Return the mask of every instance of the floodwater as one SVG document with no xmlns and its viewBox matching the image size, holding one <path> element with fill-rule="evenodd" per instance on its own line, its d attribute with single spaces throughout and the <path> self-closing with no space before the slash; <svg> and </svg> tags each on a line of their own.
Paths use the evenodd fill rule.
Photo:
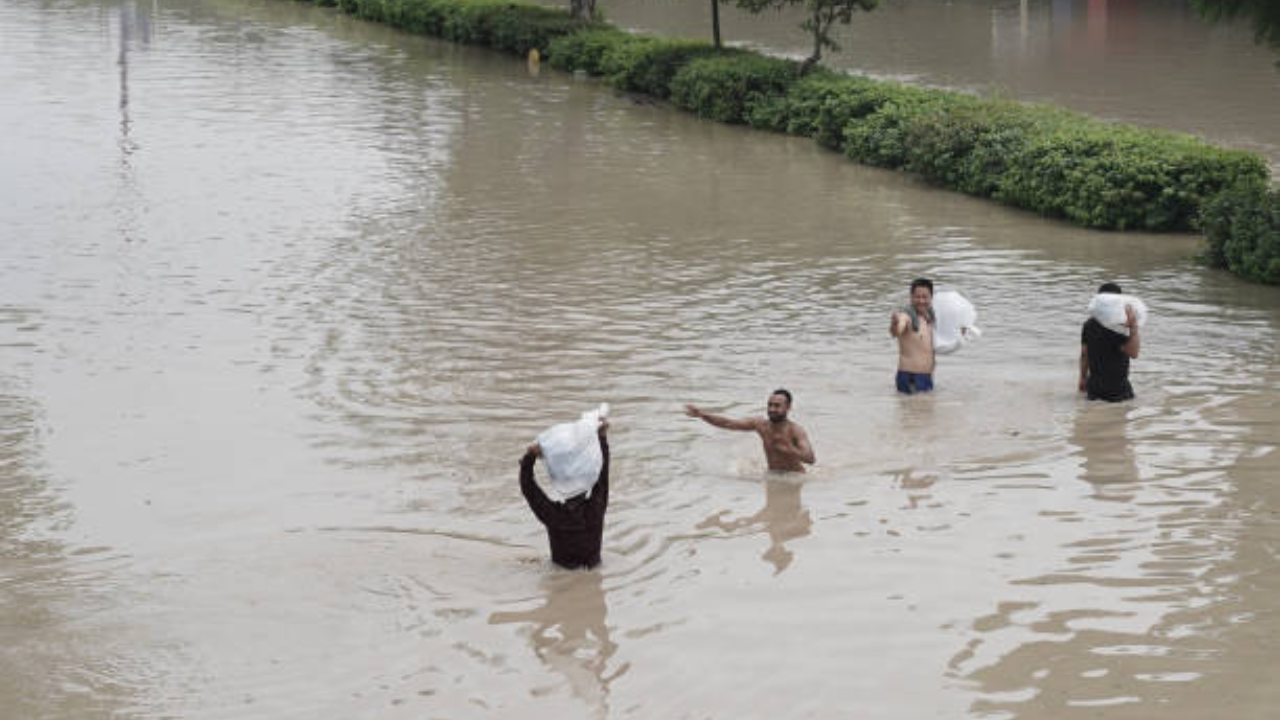
<svg viewBox="0 0 1280 720">
<path fill-rule="evenodd" d="M 1197 265 L 1197 237 L 1090 233 L 853 164 L 806 141 L 707 123 L 520 60 L 412 37 L 294 2 L 227 0 L 124 2 L 2 0 L 0 14 L 0 718 L 1076 718 L 1271 718 L 1280 699 L 1280 493 L 1277 470 L 1280 293 Z M 517 489 L 517 459 L 534 434 L 605 399 L 613 405 L 614 483 L 600 570 L 559 572 Z M 971 296 L 985 337 L 941 362 L 934 396 L 896 397 L 887 316 L 921 273 Z M 1106 279 L 1144 297 L 1152 311 L 1129 405 L 1089 405 L 1074 391 L 1079 328 L 1091 290 Z M 683 417 L 685 401 L 737 416 L 761 412 L 769 390 L 789 387 L 820 462 L 808 476 L 768 475 L 756 441 Z"/>
</svg>

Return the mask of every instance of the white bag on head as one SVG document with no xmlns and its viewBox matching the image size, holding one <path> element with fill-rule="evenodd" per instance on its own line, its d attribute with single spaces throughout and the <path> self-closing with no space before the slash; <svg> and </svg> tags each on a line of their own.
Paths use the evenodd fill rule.
<svg viewBox="0 0 1280 720">
<path fill-rule="evenodd" d="M 598 438 L 599 420 L 607 416 L 609 408 L 607 403 L 602 403 L 598 409 L 583 413 L 578 421 L 555 425 L 543 431 L 536 438 L 551 481 L 552 489 L 565 499 L 592 489 L 604 464 Z"/>
<path fill-rule="evenodd" d="M 976 325 L 976 311 L 972 304 L 957 291 L 940 291 L 933 296 L 932 306 L 935 314 L 934 341 L 934 351 L 938 354 L 947 354 L 957 351 L 964 345 L 980 336 L 981 332 Z"/>
<path fill-rule="evenodd" d="M 1135 313 L 1138 326 L 1144 327 L 1148 312 L 1147 308 L 1144 302 L 1135 296 L 1115 293 L 1099 293 L 1094 296 L 1089 303 L 1088 310 L 1089 315 L 1109 330 L 1127 336 L 1129 332 L 1125 309 L 1126 305 L 1132 307 Z"/>
</svg>

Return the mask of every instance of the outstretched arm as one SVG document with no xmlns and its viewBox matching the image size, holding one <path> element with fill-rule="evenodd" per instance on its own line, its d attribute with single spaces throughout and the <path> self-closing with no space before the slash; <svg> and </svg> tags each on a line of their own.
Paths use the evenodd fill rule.
<svg viewBox="0 0 1280 720">
<path fill-rule="evenodd" d="M 891 320 L 889 330 L 890 335 L 894 337 L 900 336 L 910 322 L 910 318 L 905 313 L 899 312 L 895 312 L 891 314 Z"/>
<path fill-rule="evenodd" d="M 714 426 L 725 429 L 743 431 L 753 431 L 757 429 L 759 420 L 750 418 L 744 419 L 733 419 L 705 412 L 694 405 L 685 405 L 685 411 L 688 416 L 700 419 Z"/>
</svg>

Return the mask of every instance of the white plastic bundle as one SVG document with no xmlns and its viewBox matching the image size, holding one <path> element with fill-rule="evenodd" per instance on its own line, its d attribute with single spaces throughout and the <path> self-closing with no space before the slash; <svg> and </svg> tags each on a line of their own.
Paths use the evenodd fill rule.
<svg viewBox="0 0 1280 720">
<path fill-rule="evenodd" d="M 1123 335 L 1128 335 L 1129 331 L 1126 321 L 1125 306 L 1131 306 L 1135 312 L 1138 326 L 1143 327 L 1147 318 L 1148 311 L 1144 302 L 1135 296 L 1115 293 L 1101 293 L 1094 296 L 1089 303 L 1088 310 L 1089 315 L 1095 319 L 1106 328 Z"/>
<path fill-rule="evenodd" d="M 934 295 L 932 305 L 936 320 L 934 330 L 934 351 L 939 354 L 947 354 L 957 351 L 964 345 L 981 336 L 981 331 L 976 325 L 976 311 L 972 304 L 957 291 L 940 291 Z"/>
<path fill-rule="evenodd" d="M 600 419 L 607 416 L 609 408 L 608 403 L 602 403 L 598 409 L 583 413 L 579 420 L 555 425 L 543 431 L 536 438 L 551 481 L 552 489 L 563 497 L 568 498 L 590 490 L 597 480 L 603 465 L 603 458 L 597 436 Z"/>
</svg>

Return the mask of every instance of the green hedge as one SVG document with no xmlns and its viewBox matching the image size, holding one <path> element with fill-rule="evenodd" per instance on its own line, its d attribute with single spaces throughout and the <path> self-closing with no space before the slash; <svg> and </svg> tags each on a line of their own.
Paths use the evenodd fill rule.
<svg viewBox="0 0 1280 720">
<path fill-rule="evenodd" d="M 605 53 L 602 62 L 605 78 L 608 83 L 622 90 L 642 93 L 665 99 L 670 97 L 672 80 L 685 64 L 697 58 L 716 54 L 714 47 L 704 41 L 639 37 L 621 44 Z"/>
<path fill-rule="evenodd" d="M 483 46 L 522 55 L 535 48 L 544 53 L 553 39 L 581 30 L 590 24 L 572 19 L 563 10 L 508 0 L 313 0 L 318 5 L 335 5 L 343 11 L 366 20 L 380 22 L 399 28 L 456 42 Z"/>
<path fill-rule="evenodd" d="M 747 123 L 756 106 L 783 95 L 798 78 L 798 63 L 741 51 L 728 51 L 723 53 L 695 58 L 680 68 L 671 81 L 671 99 L 673 104 L 704 117 L 728 123 Z"/>
<path fill-rule="evenodd" d="M 1218 149 L 1189 136 L 1102 122 L 1063 110 L 819 72 L 792 84 L 786 93 L 755 104 L 748 120 L 757 127 L 807 136 L 862 163 L 913 172 L 931 182 L 1093 228 L 1174 231 L 1197 229 L 1200 209 L 1207 199 L 1244 178 L 1266 179 L 1267 166 L 1254 154 Z"/>
<path fill-rule="evenodd" d="M 639 37 L 611 27 L 595 26 L 551 40 L 547 53 L 549 63 L 555 68 L 570 72 L 582 71 L 596 76 L 606 74 L 604 60 L 605 54 L 628 43 L 641 42 Z"/>
<path fill-rule="evenodd" d="M 1280 191 L 1259 182 L 1242 182 L 1205 203 L 1203 222 L 1207 243 L 1207 259 L 1211 265 L 1227 269 L 1248 279 L 1271 284 L 1280 284 Z"/>
<path fill-rule="evenodd" d="M 521 54 L 537 47 L 553 67 L 597 75 L 618 89 L 652 95 L 708 118 L 807 137 L 866 164 L 912 172 L 932 183 L 1094 228 L 1181 231 L 1200 229 L 1202 217 L 1222 218 L 1204 210 L 1209 199 L 1242 182 L 1265 184 L 1269 170 L 1257 155 L 1220 149 L 1188 136 L 1103 122 L 1059 109 L 872 80 L 819 69 L 800 79 L 796 63 L 738 49 L 718 51 L 702 41 L 662 39 L 628 33 L 604 24 L 574 21 L 565 11 L 512 0 L 312 0 L 320 4 L 336 4 L 345 12 L 416 32 Z M 1240 202 L 1222 206 L 1245 213 Z"/>
</svg>

